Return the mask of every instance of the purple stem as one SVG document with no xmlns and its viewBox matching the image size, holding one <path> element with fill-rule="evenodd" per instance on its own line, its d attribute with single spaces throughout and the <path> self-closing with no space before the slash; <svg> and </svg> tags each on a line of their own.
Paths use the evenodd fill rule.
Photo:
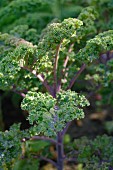
<svg viewBox="0 0 113 170">
<path fill-rule="evenodd" d="M 86 67 L 86 64 L 83 64 L 80 69 L 71 80 L 68 87 L 67 86 L 67 90 L 72 88 L 72 87 L 76 80 Z"/>
<path fill-rule="evenodd" d="M 56 140 L 52 139 L 48 137 L 42 136 L 34 136 L 30 139 L 33 140 L 45 140 L 55 144 L 57 143 Z"/>
<path fill-rule="evenodd" d="M 38 158 L 46 161 L 50 163 L 54 166 L 57 167 L 57 163 L 52 160 L 42 156 L 43 157 L 38 157 Z"/>
<path fill-rule="evenodd" d="M 61 133 L 62 132 L 58 132 L 57 137 L 57 142 L 56 146 L 57 152 L 57 167 L 58 169 L 56 170 L 63 170 L 64 160 L 64 154 L 63 141 L 63 137 Z"/>
<path fill-rule="evenodd" d="M 58 66 L 59 54 L 61 45 L 63 40 L 61 40 L 60 44 L 57 46 L 56 51 L 55 60 L 53 68 L 53 72 L 54 82 L 54 92 L 53 97 L 56 98 L 57 86 L 57 70 Z"/>
<path fill-rule="evenodd" d="M 22 92 L 15 90 L 12 89 L 12 91 L 18 94 L 24 98 L 26 94 L 25 94 Z"/>
<path fill-rule="evenodd" d="M 33 70 L 24 66 L 21 67 L 21 68 L 28 71 L 37 77 L 42 83 L 49 93 L 53 96 L 53 92 L 52 88 L 48 83 L 46 79 L 45 80 L 43 74 L 37 74 L 36 70 Z"/>
<path fill-rule="evenodd" d="M 62 132 L 61 131 L 62 136 L 64 136 L 68 129 L 71 124 L 71 122 L 68 122 L 66 125 L 66 126 Z"/>
<path fill-rule="evenodd" d="M 63 77 L 64 75 L 65 77 L 65 73 L 66 69 L 69 59 L 69 53 L 71 53 L 74 45 L 74 43 L 70 44 L 68 52 L 68 54 L 65 59 L 64 61 L 63 68 L 61 71 L 61 75 L 59 80 L 58 81 L 58 91 L 61 91 L 59 90 L 61 87 L 61 81 Z"/>
<path fill-rule="evenodd" d="M 25 93 L 27 93 L 27 90 L 26 89 L 20 91 L 16 90 L 16 85 L 14 85 L 12 86 L 12 91 L 18 94 L 24 98 L 26 94 Z M 24 92 L 25 92 L 25 93 Z"/>
</svg>

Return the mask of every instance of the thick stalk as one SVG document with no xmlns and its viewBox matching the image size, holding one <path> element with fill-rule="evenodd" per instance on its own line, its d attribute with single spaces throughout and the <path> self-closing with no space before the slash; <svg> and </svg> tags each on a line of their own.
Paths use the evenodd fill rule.
<svg viewBox="0 0 113 170">
<path fill-rule="evenodd" d="M 57 168 L 58 166 L 57 170 L 63 170 L 64 162 L 64 154 L 63 141 L 63 137 L 61 133 L 62 132 L 58 132 L 57 137 L 57 142 L 56 146 L 57 152 Z"/>
</svg>

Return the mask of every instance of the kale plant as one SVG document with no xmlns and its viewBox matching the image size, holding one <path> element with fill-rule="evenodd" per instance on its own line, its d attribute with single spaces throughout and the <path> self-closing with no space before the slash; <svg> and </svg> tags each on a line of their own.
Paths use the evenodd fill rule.
<svg viewBox="0 0 113 170">
<path fill-rule="evenodd" d="M 100 56 L 101 52 L 111 50 L 113 49 L 113 32 L 112 30 L 101 33 L 94 38 L 86 42 L 86 46 L 84 41 L 85 37 L 89 36 L 96 31 L 94 24 L 94 20 L 96 19 L 97 13 L 95 13 L 93 8 L 88 7 L 86 11 L 88 12 L 84 11 L 79 15 L 78 19 L 74 18 L 63 19 L 65 20 L 61 21 L 56 20 L 51 23 L 43 30 L 39 40 L 38 45 L 34 45 L 31 43 L 8 34 L 0 34 L 0 52 L 1 56 L 0 65 L 0 88 L 4 90 L 11 90 L 19 94 L 24 98 L 21 104 L 22 109 L 29 112 L 28 119 L 32 127 L 31 133 L 35 135 L 31 138 L 33 139 L 50 141 L 56 145 L 57 158 L 56 162 L 46 157 L 36 156 L 40 159 L 42 159 L 52 163 L 58 170 L 63 170 L 64 161 L 69 161 L 67 157 L 64 152 L 63 138 L 69 126 L 74 119 L 80 119 L 84 118 L 84 114 L 83 107 L 90 105 L 88 101 L 83 94 L 80 94 L 70 90 L 78 78 L 89 64 Z M 88 25 L 86 21 L 90 22 Z"/>
<path fill-rule="evenodd" d="M 76 163 L 82 163 L 83 167 L 84 170 L 97 170 L 95 169 L 104 170 L 104 169 L 111 170 L 113 167 L 113 156 L 112 151 L 113 153 L 113 146 L 112 148 L 113 142 L 113 137 L 105 135 L 101 136 L 98 136 L 94 139 L 90 139 L 90 141 L 87 137 L 83 137 L 79 139 L 76 139 L 74 142 L 68 145 L 68 149 L 70 145 L 70 153 L 68 153 L 68 158 L 71 158 L 73 154 L 73 156 L 75 159 Z"/>
<path fill-rule="evenodd" d="M 17 159 L 21 157 L 21 142 L 22 138 L 29 137 L 29 135 L 28 131 L 21 131 L 20 128 L 20 124 L 13 124 L 15 125 L 11 126 L 9 131 L 1 132 L 0 133 L 0 167 L 4 169 L 12 169 L 13 167 L 13 165 L 15 161 L 15 159 Z"/>
</svg>

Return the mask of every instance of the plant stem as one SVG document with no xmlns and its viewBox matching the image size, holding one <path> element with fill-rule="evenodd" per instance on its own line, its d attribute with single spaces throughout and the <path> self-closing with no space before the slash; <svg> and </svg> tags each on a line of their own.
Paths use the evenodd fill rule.
<svg viewBox="0 0 113 170">
<path fill-rule="evenodd" d="M 63 68 L 61 71 L 61 75 L 58 83 L 58 89 L 62 88 L 61 87 L 61 81 L 63 77 L 64 75 L 65 77 L 65 73 L 66 69 L 69 59 L 69 53 L 71 53 L 74 45 L 74 43 L 70 44 L 68 51 L 68 55 L 66 57 L 64 61 Z"/>
<path fill-rule="evenodd" d="M 71 80 L 68 87 L 67 86 L 67 90 L 72 88 L 72 87 L 76 80 L 86 67 L 86 64 L 83 64 L 80 69 Z"/>
<path fill-rule="evenodd" d="M 69 55 L 67 55 L 63 65 L 63 69 L 64 67 L 63 72 L 64 72 L 67 65 L 69 59 Z M 74 43 L 70 44 L 70 46 L 68 52 L 69 53 L 71 53 L 74 45 Z"/>
<path fill-rule="evenodd" d="M 29 90 L 25 89 L 19 91 L 18 92 L 17 87 L 18 86 L 14 85 L 12 86 L 12 90 L 10 90 L 18 94 L 22 97 L 24 98 L 26 95 L 26 94 L 28 91 Z"/>
<path fill-rule="evenodd" d="M 68 122 L 66 125 L 66 126 L 62 132 L 61 132 L 63 136 L 64 136 L 68 129 L 71 124 L 71 122 Z"/>
<path fill-rule="evenodd" d="M 38 157 L 39 159 L 44 160 L 50 163 L 54 166 L 57 167 L 57 163 L 52 160 L 42 156 L 43 157 Z"/>
<path fill-rule="evenodd" d="M 57 137 L 57 142 L 56 146 L 57 152 L 57 165 L 58 169 L 56 170 L 63 170 L 64 162 L 64 154 L 63 141 L 63 137 L 61 133 L 62 132 L 58 132 Z"/>
<path fill-rule="evenodd" d="M 54 66 L 53 70 L 54 69 L 53 71 L 54 77 L 54 97 L 56 97 L 57 85 L 57 74 L 58 62 L 60 49 L 61 44 L 63 40 L 62 40 L 58 46 L 57 45 L 56 52 Z"/>
<path fill-rule="evenodd" d="M 18 94 L 23 98 L 27 95 L 23 93 L 18 91 L 12 91 L 15 92 L 17 94 Z"/>
<path fill-rule="evenodd" d="M 33 140 L 45 140 L 53 143 L 56 144 L 56 140 L 53 139 L 48 137 L 42 136 L 34 136 L 30 139 Z"/>
<path fill-rule="evenodd" d="M 50 85 L 49 86 L 47 80 L 43 78 L 43 75 L 39 74 L 38 73 L 37 77 L 42 83 L 50 94 L 53 95 L 52 89 Z"/>
<path fill-rule="evenodd" d="M 46 79 L 45 80 L 43 74 L 37 74 L 36 70 L 33 70 L 24 66 L 21 67 L 21 68 L 28 71 L 37 77 L 42 83 L 48 92 L 53 96 L 53 91 L 50 85 L 48 85 L 48 83 Z"/>
</svg>

